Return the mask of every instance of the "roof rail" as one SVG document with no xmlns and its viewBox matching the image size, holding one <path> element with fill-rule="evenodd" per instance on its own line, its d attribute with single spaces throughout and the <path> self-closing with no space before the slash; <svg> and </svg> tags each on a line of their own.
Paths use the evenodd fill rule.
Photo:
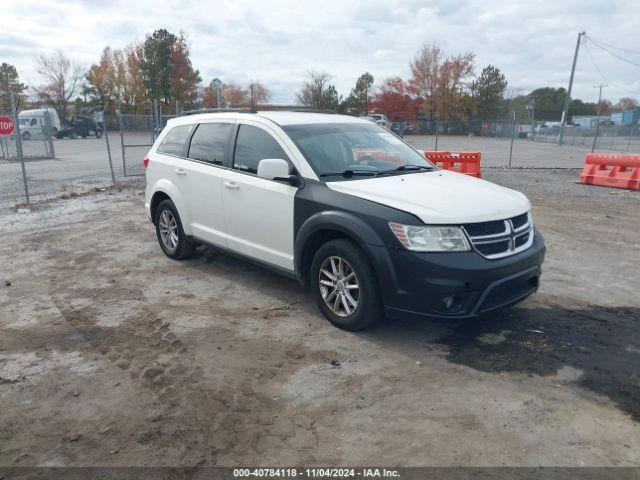
<svg viewBox="0 0 640 480">
<path fill-rule="evenodd" d="M 259 111 L 286 111 L 297 112 L 320 113 L 335 114 L 336 112 L 331 109 L 318 109 L 312 106 L 300 105 L 259 105 L 255 107 Z"/>
<path fill-rule="evenodd" d="M 190 115 L 208 113 L 221 113 L 225 112 L 244 113 L 258 113 L 258 111 L 280 111 L 299 112 L 316 113 L 335 114 L 336 112 L 331 109 L 318 109 L 314 107 L 302 105 L 259 105 L 254 108 L 247 107 L 231 108 L 207 108 L 182 111 L 179 115 Z"/>
<path fill-rule="evenodd" d="M 207 113 L 222 113 L 226 112 L 245 113 L 256 113 L 256 110 L 253 108 L 246 108 L 208 108 L 189 110 L 181 112 L 180 115 L 189 115 Z"/>
</svg>

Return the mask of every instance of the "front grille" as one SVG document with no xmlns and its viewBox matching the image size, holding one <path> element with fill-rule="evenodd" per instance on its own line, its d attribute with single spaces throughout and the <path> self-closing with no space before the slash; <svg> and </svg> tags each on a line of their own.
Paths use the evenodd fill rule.
<svg viewBox="0 0 640 480">
<path fill-rule="evenodd" d="M 529 239 L 529 237 L 530 233 L 526 233 L 523 235 L 521 235 L 515 238 L 515 248 L 521 247 L 522 246 L 526 244 Z"/>
<path fill-rule="evenodd" d="M 522 227 L 528 223 L 529 216 L 527 212 L 518 216 L 512 218 L 511 220 L 514 230 L 518 230 Z"/>
<path fill-rule="evenodd" d="M 477 244 L 476 249 L 481 253 L 486 256 L 495 255 L 503 252 L 508 250 L 508 240 L 502 240 L 504 241 L 493 242 L 482 244 Z"/>
<path fill-rule="evenodd" d="M 504 283 L 493 289 L 485 299 L 480 310 L 484 312 L 500 307 L 519 299 L 535 291 L 538 287 L 538 275 L 528 278 L 524 278 L 517 279 Z"/>
<path fill-rule="evenodd" d="M 507 227 L 504 221 L 492 221 L 488 222 L 484 222 L 468 224 L 465 225 L 465 228 L 468 234 L 473 237 L 480 236 L 494 235 L 506 232 Z"/>
<path fill-rule="evenodd" d="M 529 248 L 533 242 L 533 226 L 530 213 L 527 212 L 517 216 L 502 220 L 465 224 L 463 226 L 471 241 L 475 249 L 482 255 L 490 259 L 495 259 L 509 256 Z"/>
</svg>

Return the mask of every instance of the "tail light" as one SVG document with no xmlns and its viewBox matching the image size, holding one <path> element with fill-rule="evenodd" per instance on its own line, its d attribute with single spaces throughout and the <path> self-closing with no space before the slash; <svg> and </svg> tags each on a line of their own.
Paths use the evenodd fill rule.
<svg viewBox="0 0 640 480">
<path fill-rule="evenodd" d="M 150 160 L 146 155 L 143 160 L 143 164 L 145 168 L 147 168 L 149 164 Z"/>
</svg>

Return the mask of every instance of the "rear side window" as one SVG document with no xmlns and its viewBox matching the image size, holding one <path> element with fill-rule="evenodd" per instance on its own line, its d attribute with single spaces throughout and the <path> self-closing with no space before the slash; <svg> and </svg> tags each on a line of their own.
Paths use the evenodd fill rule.
<svg viewBox="0 0 640 480">
<path fill-rule="evenodd" d="M 223 123 L 205 123 L 200 124 L 192 137 L 188 156 L 193 159 L 204 161 L 214 164 L 219 165 L 223 164 L 224 157 L 229 135 L 233 127 L 231 124 Z"/>
<path fill-rule="evenodd" d="M 174 155 L 182 155 L 184 150 L 184 146 L 189 137 L 189 135 L 192 129 L 192 125 L 181 125 L 172 128 L 167 134 L 157 148 L 157 152 Z"/>
<path fill-rule="evenodd" d="M 268 133 L 262 129 L 249 125 L 240 125 L 236 142 L 233 168 L 235 169 L 256 174 L 259 161 L 263 159 L 272 159 L 276 158 L 286 160 L 291 165 L 289 158 L 274 138 Z"/>
</svg>

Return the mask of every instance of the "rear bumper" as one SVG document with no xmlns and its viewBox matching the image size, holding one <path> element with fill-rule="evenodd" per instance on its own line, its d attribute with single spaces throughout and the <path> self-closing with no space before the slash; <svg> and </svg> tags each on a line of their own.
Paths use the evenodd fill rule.
<svg viewBox="0 0 640 480">
<path fill-rule="evenodd" d="M 448 253 L 416 253 L 401 249 L 374 247 L 373 250 L 387 316 L 394 318 L 419 318 L 423 317 L 460 319 L 477 317 L 482 314 L 506 308 L 523 300 L 538 289 L 546 248 L 542 236 L 536 231 L 533 244 L 529 249 L 512 256 L 496 260 L 489 260 L 474 252 Z"/>
</svg>

